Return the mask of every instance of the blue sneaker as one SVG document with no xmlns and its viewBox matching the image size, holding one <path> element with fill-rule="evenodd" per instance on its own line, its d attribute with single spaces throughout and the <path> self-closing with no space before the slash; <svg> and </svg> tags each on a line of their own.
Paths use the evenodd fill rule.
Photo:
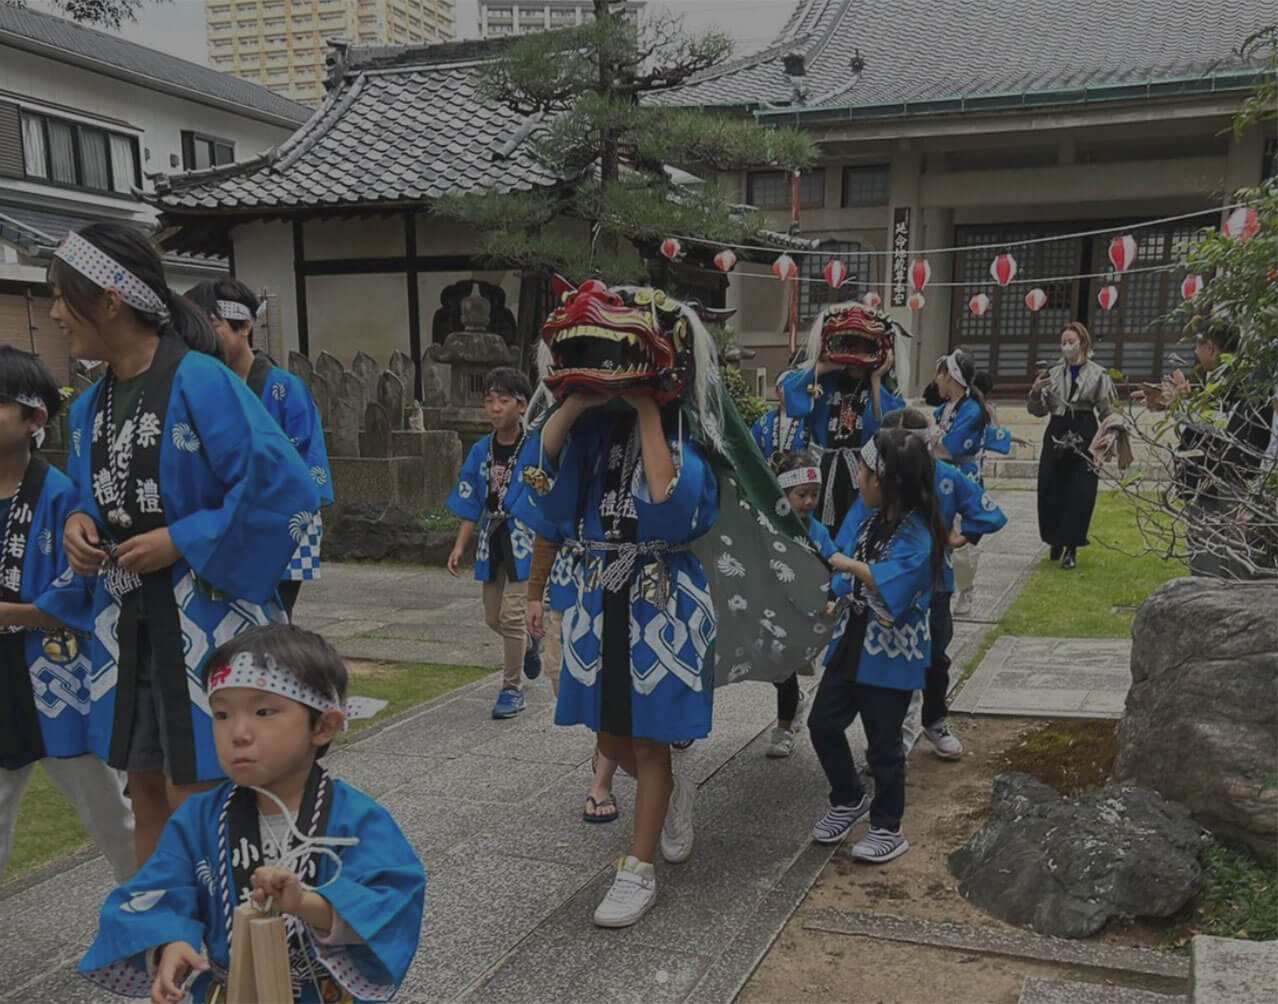
<svg viewBox="0 0 1278 1004">
<path fill-rule="evenodd" d="M 541 675 L 542 667 L 539 649 L 536 641 L 530 637 L 525 651 L 523 665 L 523 674 L 527 680 L 534 680 Z"/>
<path fill-rule="evenodd" d="M 503 688 L 500 693 L 492 711 L 492 718 L 497 719 L 502 719 L 514 717 L 525 709 L 525 699 L 523 693 L 515 688 Z"/>
</svg>

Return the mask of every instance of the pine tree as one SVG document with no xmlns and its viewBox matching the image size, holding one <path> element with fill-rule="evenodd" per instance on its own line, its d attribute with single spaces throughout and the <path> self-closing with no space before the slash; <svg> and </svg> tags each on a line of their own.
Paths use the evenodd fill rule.
<svg viewBox="0 0 1278 1004">
<path fill-rule="evenodd" d="M 486 96 L 538 121 L 533 142 L 537 157 L 565 182 L 553 189 L 526 193 L 485 193 L 439 200 L 436 211 L 479 230 L 482 256 L 542 273 L 553 269 L 577 280 L 594 276 L 613 282 L 642 280 L 661 240 L 672 234 L 690 234 L 713 241 L 741 243 L 767 224 L 766 218 L 735 205 L 737 196 L 710 184 L 681 185 L 672 180 L 667 167 L 706 172 L 764 167 L 799 170 L 815 160 L 815 147 L 805 135 L 794 130 L 765 128 L 743 118 L 657 104 L 647 100 L 725 62 L 732 53 L 731 39 L 717 31 L 696 38 L 685 33 L 680 20 L 667 14 L 640 21 L 613 10 L 617 0 L 594 0 L 594 20 L 579 26 L 520 37 L 483 71 Z M 549 226 L 557 218 L 585 221 L 588 238 L 581 227 Z"/>
</svg>

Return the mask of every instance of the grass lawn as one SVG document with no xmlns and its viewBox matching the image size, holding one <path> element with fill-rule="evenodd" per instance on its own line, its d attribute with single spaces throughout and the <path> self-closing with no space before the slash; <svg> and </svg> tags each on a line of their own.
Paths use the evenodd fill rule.
<svg viewBox="0 0 1278 1004">
<path fill-rule="evenodd" d="M 2 881 L 8 881 L 58 858 L 75 852 L 88 845 L 88 836 L 61 792 L 38 765 L 25 795 L 19 814 L 13 851 Z M 491 673 L 491 668 L 412 664 L 353 664 L 351 668 L 350 694 L 388 700 L 389 706 L 374 719 L 352 722 L 349 736 L 389 716 L 439 696 Z M 334 748 L 340 748 L 345 739 L 339 738 Z"/>
<path fill-rule="evenodd" d="M 964 678 L 972 672 L 1000 635 L 1060 637 L 1125 637 L 1129 634 L 1136 606 L 1163 582 L 1188 574 L 1185 564 L 1177 560 L 1166 560 L 1151 554 L 1132 557 L 1143 549 L 1132 509 L 1116 491 L 1101 491 L 1089 532 L 1090 546 L 1080 550 L 1076 569 L 1067 572 L 1044 556 L 1036 566 L 1024 588 L 964 668 Z"/>
</svg>

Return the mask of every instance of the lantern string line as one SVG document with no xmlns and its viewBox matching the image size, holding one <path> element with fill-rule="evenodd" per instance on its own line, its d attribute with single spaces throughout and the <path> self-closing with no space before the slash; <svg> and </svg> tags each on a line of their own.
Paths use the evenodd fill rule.
<svg viewBox="0 0 1278 1004">
<path fill-rule="evenodd" d="M 1114 270 L 1099 272 L 1030 278 L 1015 277 L 1005 285 L 1020 285 L 1035 286 L 1041 284 L 1063 283 L 1081 279 L 1100 278 L 1111 278 L 1116 284 L 1123 276 L 1135 274 L 1185 270 L 1184 263 L 1165 263 L 1156 265 L 1129 268 L 1121 272 Z M 923 290 L 915 290 L 910 286 L 912 292 L 925 292 L 932 288 L 964 288 L 981 289 L 1000 286 L 991 278 L 971 281 L 927 282 Z M 755 278 L 778 282 L 777 277 L 769 272 L 749 272 L 735 269 L 728 274 L 733 277 Z M 893 284 L 890 280 L 860 283 L 856 281 L 855 275 L 850 274 L 844 285 L 864 285 L 867 289 L 880 288 L 890 289 Z M 824 278 L 795 275 L 784 281 L 793 281 L 829 285 Z"/>
<path fill-rule="evenodd" d="M 911 258 L 925 258 L 932 255 L 989 250 L 1001 250 L 1045 243 L 1113 234 L 1126 234 L 1132 231 L 1209 215 L 1226 214 L 1236 209 L 1245 207 L 1247 203 L 1235 203 L 1230 205 L 1135 223 L 1129 225 L 1001 242 L 932 249 L 913 250 L 906 252 Z M 853 251 L 786 249 L 757 245 L 727 243 L 693 236 L 671 235 L 673 239 L 721 248 L 761 252 L 777 255 L 784 254 L 822 257 L 823 258 L 888 257 L 898 253 L 893 250 L 866 249 Z"/>
</svg>

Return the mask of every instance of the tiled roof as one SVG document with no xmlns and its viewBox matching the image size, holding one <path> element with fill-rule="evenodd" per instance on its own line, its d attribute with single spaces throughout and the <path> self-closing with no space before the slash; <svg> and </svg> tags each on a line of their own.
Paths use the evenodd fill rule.
<svg viewBox="0 0 1278 1004">
<path fill-rule="evenodd" d="M 19 247 L 28 255 L 39 258 L 48 249 L 57 245 L 70 230 L 77 230 L 103 218 L 64 213 L 38 206 L 0 202 L 0 237 Z M 204 267 L 226 267 L 226 259 L 215 255 L 165 252 L 166 261 L 181 262 Z M 155 228 L 138 222 L 137 229 L 150 233 Z"/>
<path fill-rule="evenodd" d="M 267 117 L 272 121 L 300 124 L 308 118 L 313 109 L 281 96 L 266 88 L 162 52 L 124 40 L 114 35 L 88 28 L 66 19 L 7 2 L 0 2 L 0 44 L 46 52 L 53 58 L 81 65 L 107 75 L 153 83 L 163 89 L 181 92 L 191 100 L 234 107 L 250 117 Z"/>
<path fill-rule="evenodd" d="M 283 145 L 241 164 L 161 178 L 151 201 L 169 213 L 223 213 L 227 211 L 276 211 L 305 208 L 412 204 L 450 194 L 462 194 L 489 189 L 521 191 L 555 184 L 559 179 L 535 160 L 527 140 L 538 124 L 479 95 L 479 68 L 499 47 L 485 43 L 466 42 L 423 47 L 355 49 L 339 47 L 334 76 L 339 78 L 317 115 Z"/>
<path fill-rule="evenodd" d="M 710 72 L 657 99 L 666 104 L 813 107 L 905 106 L 952 99 L 1037 92 L 1075 92 L 1225 74 L 1241 69 L 1233 51 L 1249 34 L 1273 19 L 1269 0 L 1220 0 L 1188 7 L 1178 0 L 1144 0 L 1140 3 L 1117 3 L 1112 0 L 1075 0 L 1067 6 L 1042 2 L 995 3 L 990 0 L 882 0 L 874 5 L 861 0 L 800 0 L 775 42 L 758 52 Z M 858 52 L 865 62 L 859 81 L 851 65 Z M 801 64 L 804 73 L 787 76 L 786 56 L 792 70 Z"/>
</svg>

